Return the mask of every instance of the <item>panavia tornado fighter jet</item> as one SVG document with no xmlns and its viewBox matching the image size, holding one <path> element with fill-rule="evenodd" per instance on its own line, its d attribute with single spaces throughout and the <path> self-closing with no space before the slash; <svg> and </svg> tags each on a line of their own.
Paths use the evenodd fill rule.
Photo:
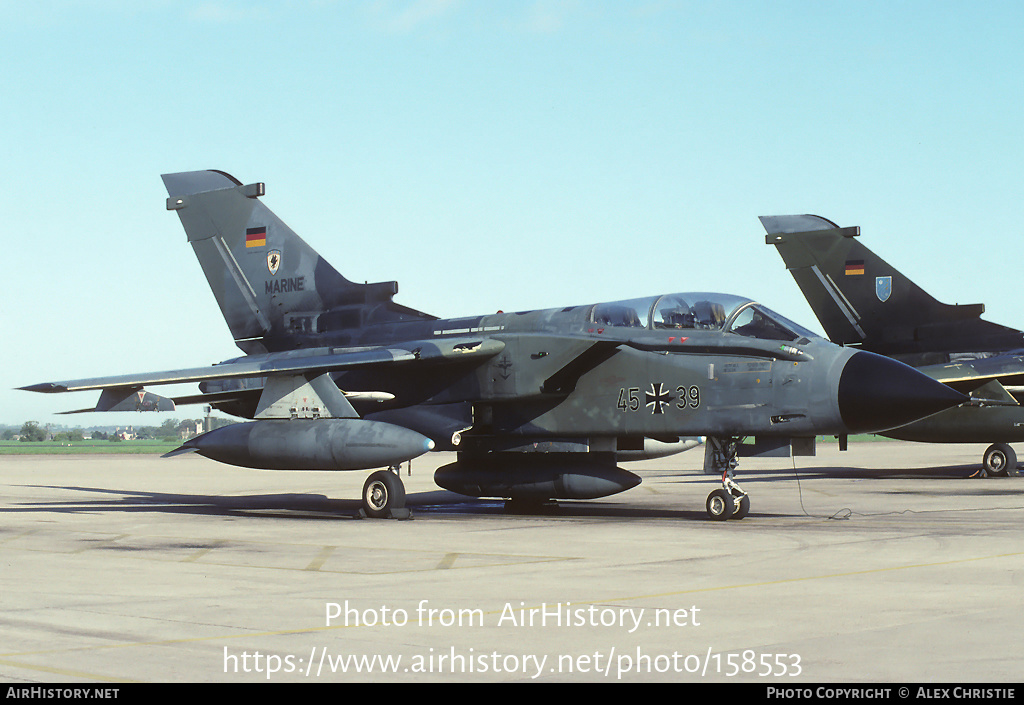
<svg viewBox="0 0 1024 705">
<path fill-rule="evenodd" d="M 469 496 L 502 498 L 527 506 L 559 499 L 589 499 L 615 494 L 640 484 L 640 477 L 617 466 L 620 461 L 685 450 L 706 436 L 704 472 L 722 475 L 723 483 L 705 502 L 712 519 L 743 518 L 751 500 L 732 479 L 738 454 L 782 451 L 813 454 L 814 436 L 879 431 L 902 425 L 967 401 L 965 396 L 893 359 L 834 345 L 751 300 L 730 294 L 674 293 L 613 302 L 443 320 L 395 303 L 396 282 L 354 284 L 336 271 L 259 200 L 266 193 L 263 183 L 245 185 L 222 171 L 164 174 L 168 209 L 177 213 L 243 356 L 208 367 L 39 384 L 23 388 L 40 392 L 103 390 L 93 411 L 173 408 L 175 403 L 203 403 L 248 420 L 199 435 L 171 454 L 189 451 L 229 464 L 266 469 L 354 470 L 391 467 L 431 450 L 457 451 L 456 461 L 438 469 L 434 480 L 443 488 Z M 396 517 L 404 513 L 405 490 L 397 473 L 378 469 L 364 484 L 363 511 L 369 516 Z M 201 394 L 173 400 L 154 395 L 147 386 L 198 381 Z"/>
</svg>

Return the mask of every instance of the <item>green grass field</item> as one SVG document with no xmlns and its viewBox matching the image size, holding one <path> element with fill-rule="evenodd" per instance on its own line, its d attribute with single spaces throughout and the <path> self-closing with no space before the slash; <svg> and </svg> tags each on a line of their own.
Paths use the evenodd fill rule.
<svg viewBox="0 0 1024 705">
<path fill-rule="evenodd" d="M 168 442 L 161 440 L 144 440 L 113 442 L 102 440 L 77 442 L 72 444 L 56 442 L 36 442 L 0 441 L 0 455 L 68 454 L 162 454 L 173 450 L 181 445 L 179 441 Z"/>
</svg>

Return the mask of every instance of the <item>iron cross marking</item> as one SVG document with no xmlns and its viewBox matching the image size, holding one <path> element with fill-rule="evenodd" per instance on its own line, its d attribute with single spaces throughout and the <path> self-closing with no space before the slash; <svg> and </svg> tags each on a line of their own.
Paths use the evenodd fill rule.
<svg viewBox="0 0 1024 705">
<path fill-rule="evenodd" d="M 651 383 L 651 387 L 650 391 L 645 392 L 646 406 L 650 407 L 653 414 L 664 414 L 664 407 L 668 405 L 673 399 L 672 395 L 667 390 L 663 388 L 663 383 Z"/>
</svg>

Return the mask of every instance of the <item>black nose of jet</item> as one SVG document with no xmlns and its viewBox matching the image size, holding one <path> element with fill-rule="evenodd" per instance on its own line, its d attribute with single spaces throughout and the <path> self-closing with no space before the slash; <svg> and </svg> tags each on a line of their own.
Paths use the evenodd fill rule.
<svg viewBox="0 0 1024 705">
<path fill-rule="evenodd" d="M 838 404 L 843 421 L 851 433 L 874 432 L 898 427 L 967 401 L 968 397 L 898 361 L 872 353 L 861 351 L 852 356 L 843 369 L 838 388 Z"/>
</svg>

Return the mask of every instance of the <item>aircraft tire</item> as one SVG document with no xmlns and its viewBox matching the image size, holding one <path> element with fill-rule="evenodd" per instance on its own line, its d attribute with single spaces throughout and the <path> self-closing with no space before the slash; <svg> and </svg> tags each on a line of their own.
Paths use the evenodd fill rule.
<svg viewBox="0 0 1024 705">
<path fill-rule="evenodd" d="M 719 521 L 724 521 L 730 518 L 735 512 L 736 504 L 732 495 L 724 489 L 716 489 L 709 494 L 706 503 L 706 508 L 709 516 L 712 520 Z"/>
<path fill-rule="evenodd" d="M 735 505 L 735 510 L 730 518 L 733 520 L 741 520 L 749 513 L 750 505 L 750 499 L 748 495 L 744 495 L 739 498 Z"/>
<path fill-rule="evenodd" d="M 394 509 L 404 508 L 406 499 L 404 485 L 396 473 L 385 470 L 379 470 L 369 476 L 363 486 L 362 497 L 363 509 L 367 516 L 375 518 L 388 518 Z"/>
<path fill-rule="evenodd" d="M 983 456 L 983 468 L 987 476 L 994 476 L 1005 477 L 1010 475 L 1016 468 L 1017 464 L 1017 460 L 1015 452 L 1009 444 L 1001 443 L 990 445 L 986 450 Z"/>
</svg>

